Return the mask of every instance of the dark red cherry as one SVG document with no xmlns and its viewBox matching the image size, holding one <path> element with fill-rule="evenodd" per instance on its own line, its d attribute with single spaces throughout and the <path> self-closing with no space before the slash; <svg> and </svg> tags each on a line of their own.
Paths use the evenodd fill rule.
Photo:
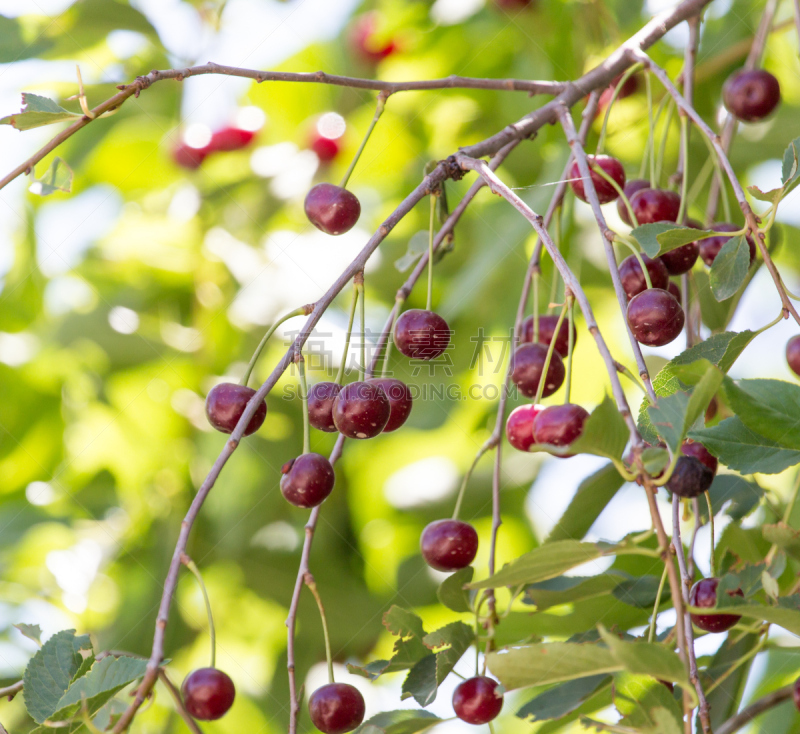
<svg viewBox="0 0 800 734">
<path fill-rule="evenodd" d="M 715 474 L 718 467 L 718 459 L 711 454 L 702 443 L 687 439 L 681 444 L 681 451 L 684 456 L 691 456 L 699 460 Z"/>
<path fill-rule="evenodd" d="M 800 711 L 800 677 L 794 681 L 792 693 L 795 706 Z"/>
<path fill-rule="evenodd" d="M 478 546 L 478 534 L 472 525 L 463 521 L 452 519 L 445 519 L 430 523 L 423 530 L 420 540 L 421 553 L 426 563 L 434 569 L 447 572 L 459 570 L 469 565 L 475 558 Z"/>
<path fill-rule="evenodd" d="M 591 168 L 595 165 L 599 167 L 617 183 L 620 188 L 624 190 L 625 182 L 625 174 L 624 169 L 620 161 L 610 156 L 602 155 L 598 156 L 588 156 L 591 176 L 600 204 L 604 204 L 613 201 L 619 196 L 613 185 Z M 572 164 L 569 175 L 571 187 L 576 196 L 584 202 L 588 201 L 586 197 L 583 179 L 576 161 Z"/>
<path fill-rule="evenodd" d="M 679 456 L 672 474 L 666 484 L 667 489 L 674 494 L 686 498 L 693 498 L 698 496 L 709 489 L 714 479 L 714 472 L 699 459 L 693 456 Z"/>
<path fill-rule="evenodd" d="M 789 340 L 786 346 L 786 359 L 790 368 L 796 375 L 800 377 L 800 335 L 796 335 Z"/>
<path fill-rule="evenodd" d="M 546 314 L 539 316 L 538 342 L 548 347 L 555 331 L 559 316 Z M 569 325 L 566 319 L 561 324 L 554 348 L 562 357 L 567 357 L 569 349 Z M 521 332 L 521 342 L 532 342 L 534 333 L 533 324 L 533 317 L 529 316 L 523 322 Z M 577 337 L 577 332 L 573 322 L 573 346 L 575 345 Z"/>
<path fill-rule="evenodd" d="M 441 355 L 448 348 L 451 333 L 446 321 L 435 312 L 419 309 L 409 309 L 401 314 L 395 325 L 394 342 L 400 352 L 407 357 L 414 359 L 432 360 Z"/>
<path fill-rule="evenodd" d="M 515 448 L 526 453 L 533 442 L 533 422 L 536 416 L 544 407 L 540 405 L 527 404 L 515 408 L 510 414 L 506 422 L 506 435 L 510 444 Z"/>
<path fill-rule="evenodd" d="M 670 294 L 672 294 L 678 303 L 681 303 L 682 296 L 681 291 L 678 285 L 672 281 L 670 281 L 667 289 Z"/>
<path fill-rule="evenodd" d="M 340 144 L 339 140 L 325 137 L 317 134 L 312 140 L 310 146 L 322 163 L 329 163 L 335 159 L 339 152 L 340 148 Z"/>
<path fill-rule="evenodd" d="M 558 446 L 567 446 L 577 440 L 583 431 L 584 425 L 589 416 L 588 412 L 579 405 L 569 403 L 545 407 L 535 418 L 533 428 L 534 441 L 538 444 L 548 444 Z"/>
<path fill-rule="evenodd" d="M 340 391 L 334 402 L 333 415 L 334 422 L 338 431 L 349 438 L 365 439 L 374 437 L 381 433 L 389 422 L 391 411 L 390 403 L 380 386 L 366 382 L 355 382 L 347 385 Z"/>
<path fill-rule="evenodd" d="M 647 188 L 634 193 L 630 200 L 635 215 L 640 225 L 645 224 L 665 221 L 676 222 L 680 209 L 680 195 L 668 190 Z"/>
<path fill-rule="evenodd" d="M 365 712 L 365 703 L 362 695 L 358 689 L 351 685 L 343 683 L 330 683 L 315 690 L 309 698 L 308 708 L 311 720 L 315 727 L 324 734 L 342 734 L 354 730 L 362 723 Z"/>
<path fill-rule="evenodd" d="M 717 603 L 717 590 L 719 578 L 709 577 L 696 582 L 691 588 L 689 596 L 689 604 L 695 607 L 704 608 L 715 607 Z M 737 624 L 741 617 L 740 615 L 726 614 L 707 615 L 692 613 L 691 617 L 692 621 L 698 628 L 708 632 L 717 633 L 726 631 Z M 729 596 L 736 596 L 743 597 L 744 595 L 741 589 L 727 592 Z"/>
<path fill-rule="evenodd" d="M 727 110 L 738 119 L 745 122 L 753 122 L 762 120 L 770 115 L 779 104 L 781 97 L 780 85 L 777 79 L 770 73 L 762 69 L 735 71 L 726 81 L 723 87 L 723 101 Z"/>
<path fill-rule="evenodd" d="M 331 235 L 339 235 L 347 232 L 355 225 L 359 218 L 361 211 L 360 203 L 357 197 L 347 189 L 328 183 L 321 183 L 314 186 L 307 194 L 304 205 L 306 215 L 311 223 L 320 230 Z"/>
<path fill-rule="evenodd" d="M 619 267 L 620 280 L 628 298 L 628 300 L 647 289 L 647 283 L 637 257 L 632 254 L 623 260 Z M 642 252 L 641 257 L 648 271 L 653 289 L 667 289 L 669 281 L 669 275 L 665 266 L 660 258 L 652 259 Z"/>
<path fill-rule="evenodd" d="M 665 290 L 654 288 L 644 291 L 633 297 L 627 307 L 627 319 L 633 335 L 639 342 L 648 346 L 662 346 L 674 340 L 682 331 L 685 319 L 683 311 L 679 303 L 672 294 Z"/>
<path fill-rule="evenodd" d="M 460 683 L 456 688 L 453 695 L 453 708 L 457 717 L 467 723 L 475 725 L 485 724 L 498 717 L 503 705 L 503 694 L 497 690 L 499 684 L 494 680 L 485 676 L 476 676 Z"/>
<path fill-rule="evenodd" d="M 609 104 L 622 75 L 618 75 L 611 83 L 601 94 L 598 100 L 598 111 L 603 111 Z M 639 84 L 637 76 L 635 74 L 628 77 L 625 82 L 620 88 L 617 95 L 617 100 L 630 96 L 636 92 Z"/>
<path fill-rule="evenodd" d="M 185 143 L 181 143 L 173 149 L 172 153 L 173 159 L 177 165 L 187 169 L 193 170 L 198 168 L 203 162 L 209 151 L 207 147 L 199 148 L 192 147 Z"/>
<path fill-rule="evenodd" d="M 413 405 L 413 399 L 409 387 L 399 379 L 391 378 L 371 378 L 366 382 L 379 386 L 387 397 L 390 407 L 390 415 L 389 420 L 382 432 L 391 432 L 397 430 L 405 423 L 411 412 Z"/>
<path fill-rule="evenodd" d="M 381 40 L 376 33 L 380 19 L 378 14 L 374 12 L 369 12 L 357 17 L 350 33 L 350 41 L 352 46 L 363 61 L 372 64 L 376 64 L 396 51 L 397 47 L 393 40 Z"/>
<path fill-rule="evenodd" d="M 333 408 L 335 400 L 341 390 L 341 386 L 332 382 L 320 382 L 313 385 L 309 391 L 308 401 L 309 419 L 311 426 L 319 430 L 327 432 L 336 432 L 336 427 L 333 420 Z"/>
<path fill-rule="evenodd" d="M 212 426 L 223 433 L 232 433 L 251 398 L 255 395 L 256 391 L 248 387 L 233 383 L 219 383 L 209 392 L 205 404 L 207 417 Z M 263 399 L 248 423 L 243 435 L 248 436 L 258 430 L 265 420 L 267 409 L 266 404 Z"/>
<path fill-rule="evenodd" d="M 230 126 L 222 129 L 212 134 L 210 142 L 208 146 L 210 150 L 217 152 L 235 151 L 246 147 L 252 142 L 255 137 L 255 131 Z"/>
<path fill-rule="evenodd" d="M 642 179 L 634 179 L 627 182 L 623 188 L 623 192 L 630 203 L 635 193 L 650 188 L 650 181 Z M 626 205 L 621 196 L 617 201 L 617 210 L 620 217 L 627 225 L 632 226 L 632 222 Z"/>
<path fill-rule="evenodd" d="M 537 393 L 539 382 L 543 372 L 548 349 L 545 345 L 537 343 L 535 344 L 524 344 L 517 348 L 511 359 L 511 379 L 523 394 L 528 397 L 535 397 Z M 555 349 L 552 354 L 542 394 L 543 398 L 551 395 L 559 389 L 565 379 L 565 369 L 562 359 Z"/>
<path fill-rule="evenodd" d="M 716 235 L 699 241 L 699 253 L 705 264 L 710 267 L 713 263 L 717 255 L 725 243 L 729 241 L 732 237 L 723 235 Z M 742 228 L 730 223 L 714 223 L 709 226 L 709 230 L 731 232 L 739 231 Z M 755 260 L 756 250 L 755 243 L 748 234 L 747 239 L 750 252 L 750 265 Z"/>
<path fill-rule="evenodd" d="M 219 719 L 231 708 L 235 697 L 235 687 L 233 682 L 227 674 L 216 668 L 201 668 L 193 671 L 185 678 L 181 687 L 181 693 L 186 710 L 193 718 L 204 721 L 210 721 Z"/>
<path fill-rule="evenodd" d="M 285 499 L 293 505 L 303 508 L 312 508 L 322 503 L 332 491 L 335 481 L 335 474 L 332 466 L 327 458 L 317 453 L 306 453 L 286 463 L 281 470 L 283 475 L 280 482 L 280 489 Z"/>
<path fill-rule="evenodd" d="M 680 275 L 691 270 L 699 255 L 699 245 L 696 241 L 677 248 L 661 255 L 659 258 L 663 263 L 670 275 Z"/>
</svg>

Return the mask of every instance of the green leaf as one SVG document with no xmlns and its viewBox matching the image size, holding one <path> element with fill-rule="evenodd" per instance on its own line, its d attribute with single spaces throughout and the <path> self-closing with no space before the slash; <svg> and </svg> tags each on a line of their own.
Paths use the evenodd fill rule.
<svg viewBox="0 0 800 734">
<path fill-rule="evenodd" d="M 52 42 L 46 37 L 44 33 L 38 34 L 36 39 L 31 42 L 26 38 L 19 20 L 0 16 L 0 63 L 4 64 L 17 62 L 26 59 L 39 56 L 50 47 Z"/>
<path fill-rule="evenodd" d="M 440 685 L 465 653 L 474 640 L 474 629 L 462 622 L 457 621 L 429 634 L 423 639 L 423 643 L 430 649 L 436 649 L 436 684 Z"/>
<path fill-rule="evenodd" d="M 427 706 L 435 700 L 438 686 L 437 681 L 437 666 L 436 655 L 429 654 L 417 662 L 409 671 L 407 676 L 402 685 L 401 700 L 413 697 L 420 706 Z"/>
<path fill-rule="evenodd" d="M 712 727 L 714 731 L 737 712 L 739 703 L 748 674 L 752 659 L 734 669 L 733 666 L 737 664 L 749 654 L 759 642 L 760 636 L 751 634 L 740 637 L 728 635 L 711 660 L 707 668 L 701 672 L 703 686 L 706 691 L 709 704 Z M 710 692 L 711 684 L 722 678 L 727 676 Z"/>
<path fill-rule="evenodd" d="M 658 240 L 658 236 L 668 232 L 671 230 L 682 229 L 684 228 L 672 222 L 658 222 L 645 224 L 633 229 L 631 234 L 648 256 L 652 258 L 656 257 L 659 253 L 661 249 L 661 244 Z"/>
<path fill-rule="evenodd" d="M 752 197 L 758 200 L 772 203 L 773 205 L 780 201 L 784 193 L 784 189 L 783 187 L 764 192 L 760 190 L 757 186 L 752 185 L 747 187 L 747 189 L 750 193 Z"/>
<path fill-rule="evenodd" d="M 750 263 L 750 254 L 749 245 L 744 235 L 739 235 L 728 240 L 722 247 L 714 260 L 709 273 L 709 281 L 712 292 L 717 301 L 724 301 L 731 297 L 737 292 L 747 276 Z"/>
<path fill-rule="evenodd" d="M 91 649 L 91 642 L 88 635 L 76 636 L 74 630 L 64 630 L 53 635 L 31 659 L 26 668 L 23 678 L 25 694 L 25 703 L 29 714 L 40 725 L 58 710 L 60 701 L 80 667 L 83 659 L 78 651 Z"/>
<path fill-rule="evenodd" d="M 41 646 L 41 637 L 42 631 L 39 624 L 33 625 L 22 623 L 12 625 L 19 630 L 21 634 L 27 638 L 32 640 Z"/>
<path fill-rule="evenodd" d="M 709 451 L 728 467 L 743 474 L 761 473 L 770 474 L 779 473 L 790 467 L 800 463 L 800 451 L 786 448 L 772 440 L 758 434 L 747 427 L 737 415 L 724 420 L 716 426 L 690 431 L 689 436 L 695 440 L 702 442 Z"/>
<path fill-rule="evenodd" d="M 515 715 L 520 718 L 535 721 L 558 719 L 573 711 L 602 688 L 609 687 L 612 680 L 611 676 L 602 674 L 578 679 L 561 684 L 547 690 L 537 696 L 522 707 Z"/>
<path fill-rule="evenodd" d="M 76 672 L 72 679 L 72 684 L 78 679 L 84 676 L 91 669 L 94 664 L 96 659 L 93 654 L 83 659 L 83 660 L 79 668 Z"/>
<path fill-rule="evenodd" d="M 438 716 L 423 710 L 405 709 L 378 713 L 366 721 L 357 728 L 354 734 L 413 734 L 424 730 L 442 721 Z"/>
<path fill-rule="evenodd" d="M 725 510 L 726 514 L 734 520 L 740 520 L 749 514 L 760 502 L 764 492 L 760 486 L 739 476 L 731 474 L 717 474 L 709 490 L 712 507 L 716 515 L 721 511 L 726 502 L 731 502 Z M 700 502 L 701 517 L 704 524 L 708 521 L 708 510 L 707 503 Z"/>
<path fill-rule="evenodd" d="M 412 612 L 396 605 L 392 605 L 388 611 L 383 615 L 383 624 L 391 634 L 403 637 L 417 637 L 421 639 L 427 634 L 424 629 L 422 619 Z"/>
<path fill-rule="evenodd" d="M 399 272 L 405 272 L 428 250 L 429 244 L 429 235 L 427 231 L 421 231 L 414 234 L 409 241 L 406 253 L 394 262 L 395 266 Z"/>
<path fill-rule="evenodd" d="M 798 158 L 800 155 L 800 137 L 793 140 L 787 147 L 784 153 L 782 163 L 782 184 L 785 185 L 794 181 L 798 174 Z"/>
<path fill-rule="evenodd" d="M 696 241 L 701 240 L 714 235 L 714 232 L 710 230 L 700 230 L 686 227 L 672 229 L 657 235 L 656 238 L 661 247 L 657 254 L 660 255 Z"/>
<path fill-rule="evenodd" d="M 346 667 L 349 673 L 361 676 L 370 680 L 375 680 L 386 671 L 390 663 L 389 660 L 379 659 L 371 662 L 364 666 L 359 666 L 352 663 L 346 663 Z"/>
<path fill-rule="evenodd" d="M 710 614 L 735 614 L 746 618 L 778 625 L 796 635 L 800 635 L 800 596 L 796 595 L 792 597 L 782 597 L 777 606 L 759 604 L 751 600 L 744 600 L 739 597 L 733 597 L 729 596 L 723 600 L 724 604 L 711 608 L 689 608 L 693 613 Z"/>
<path fill-rule="evenodd" d="M 538 611 L 542 611 L 554 606 L 592 598 L 609 593 L 620 583 L 621 577 L 614 572 L 609 571 L 603 574 L 587 577 L 574 577 L 560 576 L 544 581 L 528 585 L 525 590 L 526 594 L 525 603 L 531 603 L 536 605 Z"/>
<path fill-rule="evenodd" d="M 800 532 L 780 521 L 778 524 L 762 525 L 762 534 L 767 541 L 781 548 L 797 550 L 800 546 Z"/>
<path fill-rule="evenodd" d="M 534 583 L 558 576 L 570 569 L 603 556 L 607 553 L 599 544 L 585 543 L 573 540 L 563 540 L 548 543 L 521 556 L 505 566 L 488 579 L 470 584 L 468 588 L 477 589 L 494 588 Z"/>
<path fill-rule="evenodd" d="M 56 157 L 42 177 L 33 181 L 29 187 L 30 192 L 42 196 L 47 196 L 57 191 L 70 193 L 73 179 L 73 173 L 71 169 L 60 157 Z"/>
<path fill-rule="evenodd" d="M 469 612 L 471 609 L 469 592 L 463 587 L 472 580 L 474 573 L 474 567 L 468 566 L 456 572 L 442 582 L 437 591 L 437 596 L 439 600 L 443 605 L 456 612 Z"/>
<path fill-rule="evenodd" d="M 785 381 L 770 379 L 748 379 L 735 383 L 730 380 L 726 381 L 725 392 L 732 409 L 740 420 L 753 431 L 785 447 L 800 450 L 800 386 Z"/>
<path fill-rule="evenodd" d="M 618 710 L 624 717 L 618 724 L 642 732 L 653 732 L 654 728 L 663 725 L 670 726 L 669 719 L 673 720 L 671 726 L 678 726 L 681 734 L 683 730 L 683 712 L 672 691 L 651 676 L 623 673 L 615 676 L 614 686 L 616 695 L 615 700 Z M 671 731 L 657 728 L 654 731 Z M 670 717 L 664 717 L 664 712 L 668 713 Z"/>
<path fill-rule="evenodd" d="M 641 458 L 645 470 L 652 476 L 658 476 L 668 465 L 670 460 L 669 456 L 669 452 L 665 449 L 654 447 L 650 447 L 642 451 Z"/>
<path fill-rule="evenodd" d="M 70 112 L 61 107 L 51 99 L 30 93 L 22 93 L 22 99 L 23 107 L 21 112 L 0 119 L 0 124 L 8 124 L 21 131 L 27 130 L 51 124 L 79 119 L 82 115 Z"/>
<path fill-rule="evenodd" d="M 655 575 L 644 575 L 624 579 L 617 584 L 612 592 L 614 597 L 620 601 L 638 608 L 652 608 L 655 602 L 660 581 L 660 577 Z M 661 597 L 662 603 L 670 598 L 669 587 L 665 584 Z"/>
<path fill-rule="evenodd" d="M 597 518 L 623 485 L 624 480 L 613 464 L 609 463 L 582 481 L 575 495 L 556 526 L 552 529 L 545 543 L 568 539 L 579 539 L 583 538 Z"/>
</svg>

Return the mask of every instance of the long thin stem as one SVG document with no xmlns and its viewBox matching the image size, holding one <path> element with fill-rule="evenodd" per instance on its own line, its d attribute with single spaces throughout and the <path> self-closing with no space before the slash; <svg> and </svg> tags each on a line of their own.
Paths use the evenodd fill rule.
<svg viewBox="0 0 800 734">
<path fill-rule="evenodd" d="M 536 397 L 533 403 L 538 405 L 541 401 L 547 381 L 547 377 L 553 354 L 555 350 L 555 345 L 562 325 L 566 316 L 568 309 L 567 302 L 562 308 L 554 330 L 553 335 L 548 345 L 546 356 L 537 387 Z"/>
<path fill-rule="evenodd" d="M 430 311 L 432 307 L 433 277 L 434 226 L 436 203 L 436 195 L 431 193 L 430 200 L 429 242 L 428 251 L 428 278 L 427 293 L 426 310 Z"/>
<path fill-rule="evenodd" d="M 353 293 L 349 315 L 348 325 L 345 338 L 345 343 L 342 357 L 335 382 L 337 385 L 341 385 L 344 377 L 347 363 L 351 337 L 354 321 L 356 309 L 359 297 L 359 289 L 354 281 Z"/>
<path fill-rule="evenodd" d="M 241 385 L 246 386 L 249 381 L 250 377 L 260 355 L 270 338 L 281 324 L 294 317 L 302 315 L 308 315 L 314 310 L 314 304 L 308 304 L 293 311 L 279 318 L 267 331 L 262 338 L 250 360 L 243 376 L 240 381 Z"/>
<path fill-rule="evenodd" d="M 532 343 L 538 343 L 539 337 L 539 284 L 541 277 L 541 272 L 538 266 L 533 269 L 531 277 L 532 283 L 532 299 L 533 303 L 532 316 Z M 553 271 L 557 274 L 557 269 Z"/>
<path fill-rule="evenodd" d="M 574 342 L 574 297 L 570 292 L 567 295 L 568 321 L 568 351 L 566 375 L 565 388 L 565 404 L 570 403 L 571 391 L 572 373 Z M 558 332 L 556 332 L 553 338 L 553 342 L 557 338 Z"/>
<path fill-rule="evenodd" d="M 653 112 L 652 86 L 649 71 L 645 72 L 645 82 L 648 113 L 648 136 L 647 145 L 649 150 L 650 168 L 650 174 L 649 178 L 651 188 L 655 188 L 657 184 L 655 173 L 655 137 Z"/>
<path fill-rule="evenodd" d="M 298 369 L 298 374 L 300 385 L 302 405 L 303 421 L 303 453 L 306 454 L 310 452 L 310 422 L 308 400 L 308 390 L 305 369 L 305 361 L 301 352 L 298 351 L 295 359 Z"/>
<path fill-rule="evenodd" d="M 715 568 L 716 570 L 715 555 L 715 539 L 714 518 L 714 514 L 710 492 L 706 491 L 705 496 L 707 502 L 709 515 L 710 543 L 710 569 L 712 577 L 716 575 Z"/>
<path fill-rule="evenodd" d="M 483 456 L 492 446 L 488 440 L 481 447 L 476 454 L 468 470 L 465 474 L 460 487 L 452 517 L 454 520 L 458 519 L 466 488 L 471 477 L 479 461 Z"/>
<path fill-rule="evenodd" d="M 766 695 L 762 698 L 753 703 L 725 722 L 717 729 L 715 734 L 733 734 L 761 714 L 774 707 L 782 703 L 791 699 L 793 694 L 793 686 L 790 685 Z"/>
<path fill-rule="evenodd" d="M 685 218 L 687 207 L 688 179 L 689 181 L 688 170 L 688 155 L 685 155 L 681 177 L 680 205 L 677 222 L 683 223 Z M 680 117 L 680 130 L 681 150 L 688 151 L 689 137 L 689 126 L 687 117 L 684 115 Z"/>
<path fill-rule="evenodd" d="M 355 277 L 356 288 L 359 290 L 359 310 L 361 334 L 360 355 L 361 353 L 360 364 L 360 378 L 362 381 L 365 379 L 367 367 L 366 356 L 366 346 L 367 332 L 365 312 L 365 296 L 364 277 L 363 271 Z"/>
<path fill-rule="evenodd" d="M 195 719 L 189 714 L 184 705 L 182 699 L 178 690 L 168 677 L 166 672 L 163 668 L 159 670 L 159 678 L 167 689 L 174 701 L 176 708 L 192 734 L 203 734 Z"/>
<path fill-rule="evenodd" d="M 340 184 L 341 188 L 346 188 L 347 184 L 364 149 L 378 121 L 383 113 L 388 95 L 387 93 L 382 91 L 378 94 L 378 98 L 375 113 L 362 141 L 347 170 Z"/>
<path fill-rule="evenodd" d="M 211 648 L 210 667 L 214 669 L 215 665 L 216 640 L 215 629 L 209 596 L 201 575 L 196 565 L 189 557 L 184 554 L 182 561 L 187 568 L 196 578 L 201 589 L 207 613 Z"/>
<path fill-rule="evenodd" d="M 313 576 L 309 571 L 304 574 L 304 582 L 313 596 L 317 604 L 320 614 L 323 631 L 326 655 L 329 683 L 334 683 L 333 661 L 327 620 L 323 604 L 320 596 Z"/>
<path fill-rule="evenodd" d="M 405 301 L 399 295 L 395 302 L 395 305 L 390 316 L 390 324 L 383 356 L 381 375 L 383 377 L 387 377 L 390 361 L 390 357 L 394 338 L 395 326 L 400 314 L 402 303 Z M 378 351 L 376 349 L 376 357 Z"/>
<path fill-rule="evenodd" d="M 653 642 L 655 638 L 658 612 L 661 602 L 663 590 L 668 573 L 667 565 L 665 564 L 658 588 L 656 598 L 654 604 L 648 637 L 648 642 Z"/>
<path fill-rule="evenodd" d="M 621 76 L 619 81 L 616 85 L 606 108 L 595 155 L 599 155 L 603 153 L 609 119 L 611 110 L 625 84 L 631 76 L 642 68 L 640 64 L 634 64 Z"/>
</svg>

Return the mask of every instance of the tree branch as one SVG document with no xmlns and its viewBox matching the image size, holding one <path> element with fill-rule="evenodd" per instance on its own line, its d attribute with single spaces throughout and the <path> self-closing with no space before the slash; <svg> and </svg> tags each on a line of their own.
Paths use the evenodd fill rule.
<svg viewBox="0 0 800 734">
<path fill-rule="evenodd" d="M 189 714 L 184 705 L 179 691 L 168 677 L 163 668 L 159 670 L 158 675 L 162 682 L 168 690 L 173 699 L 177 709 L 187 726 L 193 734 L 204 734 L 193 717 Z"/>
<path fill-rule="evenodd" d="M 792 698 L 793 694 L 793 686 L 788 686 L 771 693 L 753 703 L 725 722 L 717 729 L 716 734 L 732 734 L 766 711 Z"/>
<path fill-rule="evenodd" d="M 4 688 L 0 688 L 0 698 L 7 697 L 9 701 L 21 691 L 23 690 L 23 681 L 21 680 Z"/>
</svg>

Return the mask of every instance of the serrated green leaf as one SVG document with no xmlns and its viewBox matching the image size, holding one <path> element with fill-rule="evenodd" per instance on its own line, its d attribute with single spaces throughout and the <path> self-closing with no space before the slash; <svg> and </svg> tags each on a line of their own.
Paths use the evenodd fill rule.
<svg viewBox="0 0 800 734">
<path fill-rule="evenodd" d="M 522 707 L 515 715 L 520 718 L 535 721 L 554 719 L 559 719 L 575 710 L 582 704 L 596 693 L 603 688 L 610 687 L 612 676 L 601 674 L 578 679 L 561 684 L 547 690 L 537 696 Z"/>
<path fill-rule="evenodd" d="M 392 605 L 388 611 L 383 615 L 383 624 L 391 634 L 403 637 L 411 636 L 421 638 L 426 635 L 421 618 L 412 612 L 396 605 Z"/>
<path fill-rule="evenodd" d="M 29 187 L 29 192 L 42 196 L 47 196 L 57 191 L 69 193 L 71 190 L 73 178 L 73 172 L 63 159 L 56 157 L 42 177 L 33 181 Z"/>
<path fill-rule="evenodd" d="M 709 281 L 712 293 L 718 302 L 726 300 L 735 294 L 746 279 L 750 263 L 750 254 L 749 245 L 744 235 L 739 235 L 728 240 L 722 247 L 714 260 L 709 272 Z"/>
<path fill-rule="evenodd" d="M 442 720 L 438 716 L 423 710 L 405 709 L 394 711 L 382 712 L 370 718 L 355 730 L 355 734 L 373 734 L 377 732 L 384 734 L 414 734 L 431 727 Z"/>
<path fill-rule="evenodd" d="M 0 119 L 0 124 L 8 124 L 21 131 L 27 130 L 51 124 L 79 119 L 82 115 L 70 112 L 61 107 L 51 99 L 30 93 L 22 93 L 22 111 Z"/>
<path fill-rule="evenodd" d="M 738 418 L 749 428 L 759 434 L 787 448 L 800 450 L 800 386 L 789 382 L 771 379 L 748 379 L 735 383 L 729 379 L 725 382 L 725 393 L 729 403 Z"/>
<path fill-rule="evenodd" d="M 798 159 L 800 152 L 800 137 L 793 140 L 787 147 L 784 153 L 782 161 L 782 184 L 785 185 L 794 181 L 798 174 Z"/>
<path fill-rule="evenodd" d="M 624 578 L 616 572 L 609 571 L 603 574 L 588 577 L 568 576 L 560 576 L 547 580 L 528 585 L 525 590 L 526 595 L 525 602 L 535 604 L 539 612 L 558 605 L 579 601 L 610 593 Z"/>
<path fill-rule="evenodd" d="M 22 623 L 12 625 L 19 630 L 22 635 L 41 646 L 41 637 L 42 631 L 39 624 L 33 625 Z"/>
<path fill-rule="evenodd" d="M 672 691 L 666 686 L 651 676 L 624 673 L 616 675 L 614 680 L 617 707 L 623 718 L 619 724 L 641 732 L 664 731 L 655 727 L 662 725 L 679 727 L 679 731 L 683 732 L 683 712 Z M 664 716 L 665 711 L 669 716 Z"/>
<path fill-rule="evenodd" d="M 417 662 L 409 671 L 403 683 L 401 693 L 401 701 L 411 697 L 421 706 L 427 706 L 435 700 L 438 687 L 437 680 L 437 666 L 436 655 L 429 654 Z"/>
<path fill-rule="evenodd" d="M 447 625 L 429 634 L 423 639 L 423 643 L 430 649 L 436 649 L 436 685 L 440 685 L 450 673 L 474 640 L 474 633 L 473 628 L 459 621 Z"/>
<path fill-rule="evenodd" d="M 347 670 L 351 673 L 371 680 L 375 680 L 386 671 L 391 661 L 382 659 L 373 661 L 364 666 L 360 666 L 352 663 L 346 663 Z"/>
<path fill-rule="evenodd" d="M 90 670 L 96 659 L 94 655 L 89 655 L 88 657 L 84 658 L 80 666 L 73 677 L 72 680 L 73 683 L 79 678 L 85 675 Z"/>
<path fill-rule="evenodd" d="M 642 451 L 641 457 L 642 463 L 646 471 L 652 476 L 657 476 L 669 465 L 669 453 L 666 449 L 651 447 Z"/>
<path fill-rule="evenodd" d="M 710 230 L 701 230 L 683 227 L 685 228 L 675 228 L 656 235 L 656 239 L 660 246 L 657 255 L 661 255 L 688 244 L 714 236 L 714 232 Z"/>
<path fill-rule="evenodd" d="M 684 229 L 681 226 L 671 222 L 658 222 L 645 224 L 633 229 L 631 234 L 641 247 L 644 252 L 651 258 L 656 257 L 661 249 L 657 236 L 676 229 Z"/>
<path fill-rule="evenodd" d="M 800 546 L 800 532 L 782 522 L 775 524 L 771 524 L 762 526 L 762 534 L 767 541 L 781 548 L 788 548 Z"/>
<path fill-rule="evenodd" d="M 730 505 L 725 509 L 726 514 L 734 520 L 739 520 L 745 517 L 759 504 L 764 492 L 760 486 L 739 476 L 731 474 L 718 474 L 715 478 L 709 491 L 712 505 L 715 514 L 721 511 L 726 502 L 730 501 Z M 701 518 L 703 523 L 708 522 L 708 512 L 707 503 L 700 503 Z"/>
<path fill-rule="evenodd" d="M 761 191 L 757 186 L 752 185 L 747 187 L 748 192 L 750 193 L 752 197 L 758 200 L 772 203 L 773 204 L 780 201 L 783 195 L 784 191 L 782 187 L 765 192 Z"/>
<path fill-rule="evenodd" d="M 413 668 L 418 662 L 430 654 L 428 648 L 423 644 L 422 640 L 427 634 L 424 629 L 422 620 L 412 612 L 394 604 L 383 616 L 383 623 L 389 632 L 399 637 L 394 643 L 392 660 L 379 660 L 373 661 L 364 666 L 359 666 L 352 664 L 347 665 L 349 672 L 374 680 L 384 673 L 396 672 Z"/>
<path fill-rule="evenodd" d="M 719 604 L 713 608 L 699 608 L 689 607 L 690 612 L 705 614 L 732 614 L 739 615 L 747 619 L 766 622 L 780 626 L 792 633 L 800 636 L 800 595 L 779 598 L 777 606 L 759 604 L 751 600 L 742 599 L 738 597 L 721 594 L 718 597 L 723 598 L 724 604 Z"/>
<path fill-rule="evenodd" d="M 57 633 L 44 643 L 28 663 L 23 678 L 25 694 L 25 703 L 29 714 L 37 723 L 41 724 L 52 716 L 58 709 L 61 698 L 68 689 L 74 676 L 79 669 L 83 659 L 78 651 L 91 649 L 91 642 L 88 635 L 76 636 L 74 630 L 65 630 Z"/>
<path fill-rule="evenodd" d="M 474 573 L 474 567 L 468 566 L 452 574 L 442 582 L 437 591 L 437 596 L 439 600 L 443 605 L 456 612 L 469 612 L 471 609 L 469 592 L 463 587 L 472 580 Z"/>
</svg>

